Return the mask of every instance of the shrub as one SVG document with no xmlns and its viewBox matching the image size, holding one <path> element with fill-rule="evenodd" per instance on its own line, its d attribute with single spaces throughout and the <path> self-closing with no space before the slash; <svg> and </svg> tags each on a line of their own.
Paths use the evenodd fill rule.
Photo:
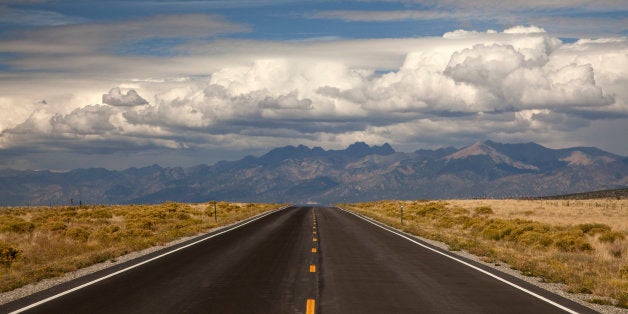
<svg viewBox="0 0 628 314">
<path fill-rule="evenodd" d="M 602 242 L 613 243 L 617 240 L 623 240 L 624 238 L 624 234 L 620 232 L 616 231 L 606 231 L 597 239 Z"/>
<path fill-rule="evenodd" d="M 474 209 L 474 213 L 477 215 L 486 215 L 493 214 L 493 211 L 491 207 L 489 206 L 479 206 L 481 207 L 477 207 Z"/>
<path fill-rule="evenodd" d="M 554 242 L 550 234 L 546 233 L 539 232 L 531 230 L 521 234 L 516 238 L 516 242 L 524 245 L 539 248 L 543 248 L 548 247 Z"/>
<path fill-rule="evenodd" d="M 22 233 L 26 233 L 31 232 L 35 229 L 35 225 L 31 222 L 30 222 L 18 217 L 4 217 L 0 223 L 0 231 L 9 232 Z"/>
<path fill-rule="evenodd" d="M 591 251 L 594 249 L 584 236 L 584 234 L 579 230 L 569 230 L 567 231 L 562 231 L 555 235 L 555 239 L 554 246 L 560 250 L 566 252 L 576 252 Z"/>
<path fill-rule="evenodd" d="M 498 220 L 491 220 L 489 224 L 482 230 L 482 236 L 485 238 L 495 240 L 500 240 L 507 236 L 511 233 L 515 226 L 512 221 Z"/>
<path fill-rule="evenodd" d="M 45 229 L 52 231 L 62 231 L 67 229 L 67 225 L 64 223 L 60 221 L 52 221 L 47 223 L 42 227 Z"/>
<path fill-rule="evenodd" d="M 65 235 L 72 239 L 77 240 L 75 241 L 85 242 L 87 241 L 90 235 L 90 231 L 82 227 L 73 227 L 65 231 Z"/>
<path fill-rule="evenodd" d="M 80 218 L 89 218 L 104 219 L 108 219 L 113 217 L 113 214 L 108 210 L 104 208 L 94 208 L 96 209 L 80 210 L 77 216 Z"/>
<path fill-rule="evenodd" d="M 428 204 L 420 206 L 418 210 L 415 212 L 417 216 L 421 216 L 424 217 L 428 216 L 432 216 L 440 211 L 444 209 L 444 205 L 439 203 L 428 203 Z"/>
<path fill-rule="evenodd" d="M 20 253 L 20 250 L 12 246 L 0 242 L 0 265 L 7 267 L 10 267 L 13 262 L 17 259 Z"/>
<path fill-rule="evenodd" d="M 578 228 L 582 230 L 583 233 L 591 235 L 595 235 L 595 234 L 604 232 L 611 231 L 611 228 L 607 225 L 599 223 L 589 223 L 585 224 L 581 224 L 577 226 Z"/>
</svg>

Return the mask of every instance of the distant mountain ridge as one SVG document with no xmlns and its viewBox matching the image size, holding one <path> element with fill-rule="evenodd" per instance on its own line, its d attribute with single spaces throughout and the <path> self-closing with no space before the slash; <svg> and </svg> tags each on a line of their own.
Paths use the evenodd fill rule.
<svg viewBox="0 0 628 314">
<path fill-rule="evenodd" d="M 535 143 L 503 144 L 484 140 L 459 149 L 450 147 L 433 150 L 422 149 L 411 153 L 396 152 L 390 145 L 372 146 L 362 142 L 355 143 L 343 150 L 325 150 L 319 147 L 289 146 L 274 149 L 259 157 L 249 156 L 237 161 L 222 161 L 212 165 L 201 165 L 185 168 L 179 167 L 165 168 L 157 165 L 116 171 L 99 168 L 74 170 L 67 172 L 0 170 L 0 205 L 27 205 L 69 204 L 70 200 L 85 203 L 153 203 L 167 201 L 199 202 L 213 200 L 302 203 L 307 202 L 327 203 L 364 201 L 379 199 L 429 199 L 491 197 L 533 197 L 575 193 L 628 187 L 628 158 L 590 147 L 577 147 L 561 149 L 550 149 Z"/>
</svg>

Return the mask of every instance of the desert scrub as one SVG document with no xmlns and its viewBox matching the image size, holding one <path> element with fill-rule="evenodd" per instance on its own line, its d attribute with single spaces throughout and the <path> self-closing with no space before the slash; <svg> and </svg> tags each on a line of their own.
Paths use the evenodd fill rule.
<svg viewBox="0 0 628 314">
<path fill-rule="evenodd" d="M 114 259 L 124 254 L 173 241 L 179 238 L 198 234 L 215 227 L 228 224 L 279 207 L 274 204 L 241 204 L 221 202 L 216 203 L 217 217 L 213 216 L 214 203 L 190 204 L 167 202 L 162 204 L 146 205 L 40 207 L 32 208 L 0 208 L 0 292 L 8 291 L 39 280 L 56 276 L 101 262 Z M 211 218 L 206 210 L 211 206 Z"/>
<path fill-rule="evenodd" d="M 10 267 L 13 262 L 18 256 L 20 252 L 17 248 L 10 246 L 4 243 L 0 242 L 0 267 Z"/>
<path fill-rule="evenodd" d="M 592 207 L 591 216 L 585 216 L 587 212 L 580 207 L 590 206 L 585 202 L 571 203 L 552 201 L 512 201 L 515 205 L 507 201 L 454 201 L 440 202 L 383 201 L 354 204 L 341 204 L 340 206 L 360 213 L 407 232 L 446 243 L 451 250 L 464 250 L 480 257 L 484 261 L 499 264 L 504 263 L 526 275 L 539 277 L 546 281 L 564 283 L 567 292 L 592 294 L 591 300 L 610 299 L 615 306 L 628 307 L 628 242 L 625 237 L 627 233 L 628 204 L 618 206 L 610 201 L 604 201 L 605 207 Z M 403 226 L 400 222 L 400 209 L 402 205 L 404 210 Z M 601 218 L 605 223 L 595 221 Z"/>
</svg>

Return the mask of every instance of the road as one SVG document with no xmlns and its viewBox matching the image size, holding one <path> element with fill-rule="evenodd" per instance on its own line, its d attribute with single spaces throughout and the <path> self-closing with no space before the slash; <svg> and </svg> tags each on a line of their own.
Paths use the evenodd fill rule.
<svg viewBox="0 0 628 314">
<path fill-rule="evenodd" d="M 400 236 L 383 227 L 367 221 L 340 209 L 324 207 L 292 207 L 277 211 L 229 230 L 207 235 L 202 239 L 179 245 L 174 252 L 162 251 L 25 298 L 0 307 L 2 313 L 23 309 L 28 313 L 323 313 L 566 313 L 565 309 L 581 313 L 595 313 L 589 309 L 504 274 L 490 275 L 485 268 L 467 260 L 459 261 L 437 252 Z M 51 299 L 35 306 L 31 305 L 47 298 Z M 63 291 L 78 289 L 69 293 Z"/>
</svg>

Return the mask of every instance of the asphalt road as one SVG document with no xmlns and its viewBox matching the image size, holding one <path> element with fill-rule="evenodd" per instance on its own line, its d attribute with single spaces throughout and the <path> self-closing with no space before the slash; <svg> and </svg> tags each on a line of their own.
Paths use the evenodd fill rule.
<svg viewBox="0 0 628 314">
<path fill-rule="evenodd" d="M 162 251 L 31 296 L 0 307 L 2 313 L 21 309 L 46 298 L 54 298 L 24 311 L 30 313 L 304 313 L 309 311 L 319 313 L 566 313 L 560 306 L 581 313 L 595 313 L 589 309 L 504 274 L 496 273 L 503 281 L 483 272 L 484 268 L 470 261 L 461 260 L 481 269 L 476 269 L 434 251 L 347 212 L 332 208 L 293 207 L 277 211 L 229 231 L 207 235 L 203 241 L 155 259 L 167 251 Z M 86 286 L 58 297 L 54 296 L 82 285 Z M 552 304 L 539 298 L 547 298 Z"/>
</svg>

